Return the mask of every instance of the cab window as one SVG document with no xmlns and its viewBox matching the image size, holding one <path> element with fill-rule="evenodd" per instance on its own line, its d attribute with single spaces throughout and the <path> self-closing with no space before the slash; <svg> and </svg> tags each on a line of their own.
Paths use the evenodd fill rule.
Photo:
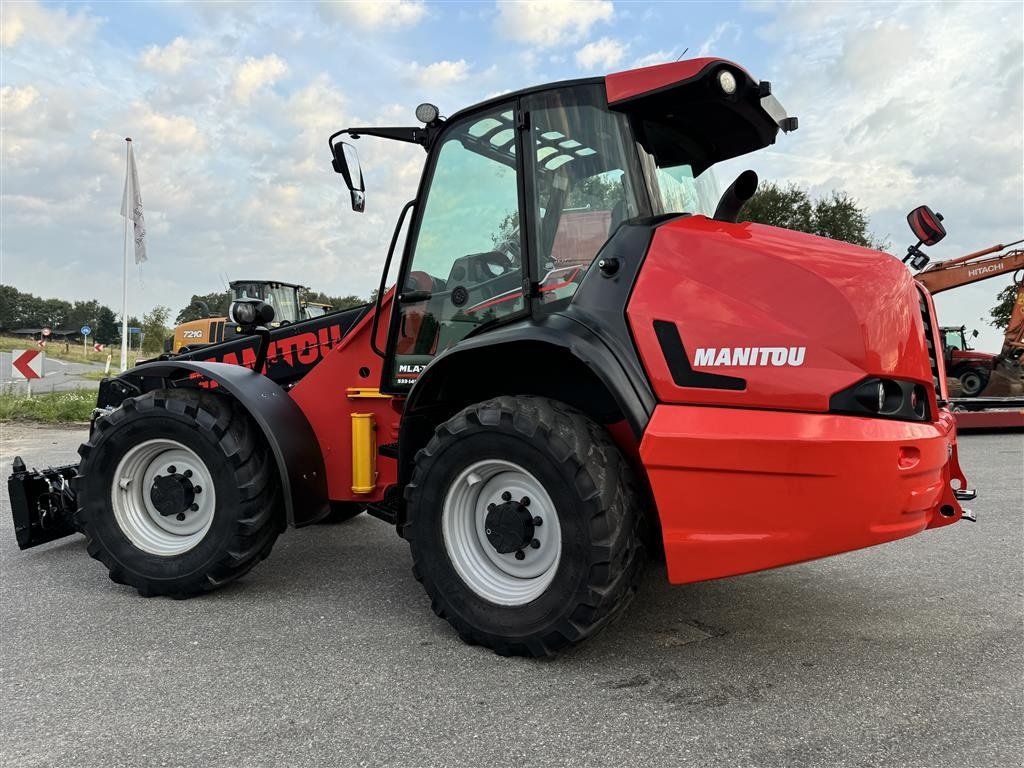
<svg viewBox="0 0 1024 768">
<path fill-rule="evenodd" d="M 456 343 L 480 325 L 511 316 L 524 311 L 518 192 L 513 111 L 511 105 L 461 120 L 448 127 L 441 138 L 423 207 L 413 254 L 398 297 L 398 327 L 394 342 L 393 385 L 411 385 L 433 356 Z"/>
<path fill-rule="evenodd" d="M 595 256 L 622 222 L 650 213 L 636 151 L 629 138 L 629 128 L 625 117 L 607 110 L 603 89 L 598 85 L 538 93 L 527 99 L 532 150 L 528 163 L 534 203 L 533 251 L 542 305 L 551 308 L 563 305 L 574 294 Z"/>
</svg>

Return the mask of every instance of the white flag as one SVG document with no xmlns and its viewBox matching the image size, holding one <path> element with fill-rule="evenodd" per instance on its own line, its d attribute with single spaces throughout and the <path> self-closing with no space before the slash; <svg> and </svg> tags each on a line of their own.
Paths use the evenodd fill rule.
<svg viewBox="0 0 1024 768">
<path fill-rule="evenodd" d="M 128 210 L 129 200 L 131 205 L 130 217 L 133 223 L 135 261 L 137 265 L 147 260 L 145 236 L 146 232 L 141 193 L 139 187 L 137 171 L 132 144 L 128 145 L 128 166 L 121 209 L 121 216 L 129 216 Z"/>
</svg>

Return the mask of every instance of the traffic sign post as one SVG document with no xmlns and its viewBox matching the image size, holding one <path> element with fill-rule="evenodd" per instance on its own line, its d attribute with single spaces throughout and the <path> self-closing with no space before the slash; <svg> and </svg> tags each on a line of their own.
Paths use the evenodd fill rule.
<svg viewBox="0 0 1024 768">
<path fill-rule="evenodd" d="M 31 398 L 31 380 L 43 378 L 45 353 L 39 350 L 29 349 L 16 353 L 12 353 L 12 362 L 11 379 L 24 379 L 26 383 L 27 395 Z"/>
<path fill-rule="evenodd" d="M 91 333 L 91 327 L 88 325 L 83 325 L 80 330 L 83 338 L 83 355 L 86 359 L 88 356 L 87 342 L 87 338 Z"/>
</svg>

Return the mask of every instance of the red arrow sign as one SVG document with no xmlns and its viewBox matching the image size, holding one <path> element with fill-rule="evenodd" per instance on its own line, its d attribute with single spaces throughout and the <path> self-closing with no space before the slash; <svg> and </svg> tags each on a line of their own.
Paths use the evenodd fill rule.
<svg viewBox="0 0 1024 768">
<path fill-rule="evenodd" d="M 24 351 L 19 354 L 12 356 L 12 378 L 38 379 L 43 377 L 42 371 L 42 367 L 43 358 L 39 350 L 33 350 L 29 349 Z"/>
<path fill-rule="evenodd" d="M 94 351 L 99 352 L 103 351 L 104 347 L 104 345 L 99 343 L 95 343 L 93 346 Z"/>
</svg>

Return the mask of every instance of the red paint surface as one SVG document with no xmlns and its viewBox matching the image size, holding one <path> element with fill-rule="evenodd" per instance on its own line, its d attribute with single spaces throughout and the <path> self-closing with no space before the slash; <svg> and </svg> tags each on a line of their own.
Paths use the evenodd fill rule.
<svg viewBox="0 0 1024 768">
<path fill-rule="evenodd" d="M 680 61 L 625 71 L 608 75 L 605 79 L 607 97 L 609 105 L 653 91 L 673 85 L 678 85 L 698 76 L 708 67 L 719 64 L 725 64 L 742 72 L 747 72 L 743 68 L 728 60 L 711 57 Z"/>
<path fill-rule="evenodd" d="M 373 413 L 376 421 L 377 446 L 397 441 L 403 399 L 349 399 L 347 389 L 353 387 L 375 388 L 381 380 L 382 359 L 372 350 L 370 343 L 373 315 L 372 310 L 305 376 L 289 392 L 307 417 L 317 437 L 325 462 L 330 500 L 338 501 L 349 500 L 378 501 L 382 499 L 386 486 L 397 481 L 397 460 L 380 454 L 377 459 L 377 486 L 372 494 L 354 494 L 351 489 L 352 475 L 351 414 L 356 413 Z M 378 348 L 384 348 L 394 289 L 385 294 L 382 304 L 382 315 L 378 330 Z M 368 369 L 368 376 L 359 376 L 362 368 Z"/>
<path fill-rule="evenodd" d="M 961 510 L 952 496 L 950 480 L 962 476 L 956 463 L 955 430 L 947 413 L 937 422 L 924 424 L 836 415 L 674 405 L 659 405 L 641 443 L 641 453 L 660 516 L 670 582 L 683 583 L 733 575 L 794 563 L 891 541 L 958 520 Z M 948 504 L 955 514 L 946 518 L 938 510 Z"/>
<path fill-rule="evenodd" d="M 958 430 L 963 431 L 984 430 L 1024 430 L 1024 409 L 993 409 L 995 410 L 971 411 L 959 411 L 954 414 Z"/>
<path fill-rule="evenodd" d="M 890 255 L 827 239 L 762 225 L 726 223 L 695 216 L 669 221 L 657 229 L 626 312 L 643 363 L 659 401 L 826 412 L 831 395 L 872 374 L 920 382 L 934 393 L 916 285 L 905 267 Z M 653 320 L 674 321 L 694 370 L 746 379 L 746 389 L 734 391 L 676 386 L 654 332 Z M 802 366 L 696 366 L 697 348 L 806 347 Z"/>
</svg>

